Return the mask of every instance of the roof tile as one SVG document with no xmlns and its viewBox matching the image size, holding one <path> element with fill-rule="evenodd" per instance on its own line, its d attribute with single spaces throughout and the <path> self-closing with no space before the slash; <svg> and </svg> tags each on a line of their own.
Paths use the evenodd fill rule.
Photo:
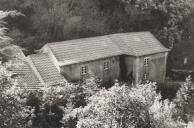
<svg viewBox="0 0 194 128">
<path fill-rule="evenodd" d="M 39 88 L 39 87 L 41 83 L 38 78 L 35 74 L 28 62 L 24 61 L 23 64 L 23 65 L 15 67 L 14 67 L 11 69 L 14 74 L 18 74 L 19 75 L 18 82 L 18 86 L 23 88 L 26 87 L 24 88 L 29 88 L 34 87 Z"/>
<path fill-rule="evenodd" d="M 32 60 L 33 64 L 42 78 L 45 83 L 54 82 L 64 81 L 65 80 L 64 78 L 57 69 L 47 54 L 35 54 L 33 55 L 29 55 L 30 59 Z"/>
</svg>

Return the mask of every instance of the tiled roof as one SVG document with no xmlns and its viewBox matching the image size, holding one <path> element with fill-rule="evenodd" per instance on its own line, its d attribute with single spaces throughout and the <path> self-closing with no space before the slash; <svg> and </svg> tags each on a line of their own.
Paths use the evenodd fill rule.
<svg viewBox="0 0 194 128">
<path fill-rule="evenodd" d="M 111 41 L 111 39 L 106 36 L 102 36 L 100 37 L 88 38 L 73 40 L 56 43 L 49 43 L 48 45 L 51 50 L 58 61 L 64 62 L 65 65 L 73 63 L 80 62 L 102 58 L 108 57 L 110 56 L 114 56 L 118 55 L 122 53 L 120 49 Z"/>
<path fill-rule="evenodd" d="M 31 60 L 33 64 L 33 65 L 36 69 L 40 75 L 42 80 L 46 83 L 61 82 L 65 80 L 64 78 L 57 69 L 47 54 L 35 54 L 33 55 L 29 55 L 29 57 Z"/>
<path fill-rule="evenodd" d="M 120 48 L 124 55 L 125 54 L 135 56 L 142 56 L 157 53 L 169 51 L 170 50 L 166 48 L 149 32 L 135 32 L 131 33 L 124 33 L 109 35 L 109 39 L 110 37 L 114 43 Z"/>
<path fill-rule="evenodd" d="M 5 47 L 3 51 L 5 53 L 9 56 L 10 60 L 7 62 L 6 63 L 7 68 L 14 74 L 17 75 L 17 81 L 18 85 L 17 86 L 19 87 L 31 89 L 40 89 L 42 87 L 41 83 L 39 79 L 30 65 L 26 59 L 26 58 L 20 47 L 19 47 L 15 45 L 12 45 Z"/>
<path fill-rule="evenodd" d="M 31 67 L 28 62 L 24 61 L 23 63 L 24 64 L 16 67 L 11 68 L 12 72 L 15 74 L 19 75 L 18 78 L 18 86 L 23 88 L 38 89 L 41 87 L 42 87 L 41 84 L 40 80 L 38 78 L 35 74 L 35 73 Z"/>
<path fill-rule="evenodd" d="M 156 53 L 170 51 L 162 45 L 150 32 L 133 32 L 131 33 L 123 33 L 108 35 L 96 37 L 86 38 L 67 41 L 48 43 L 47 45 L 51 50 L 56 58 L 62 65 L 66 65 L 76 63 L 82 62 L 104 58 L 112 56 L 115 56 L 123 54 L 135 56 L 141 56 Z"/>
</svg>

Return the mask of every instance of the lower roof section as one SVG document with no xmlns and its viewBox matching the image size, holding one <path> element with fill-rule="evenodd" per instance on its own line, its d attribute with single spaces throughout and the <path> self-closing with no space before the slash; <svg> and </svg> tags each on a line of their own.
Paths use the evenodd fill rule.
<svg viewBox="0 0 194 128">
<path fill-rule="evenodd" d="M 30 59 L 32 63 L 30 64 L 36 69 L 34 69 L 36 73 L 45 84 L 48 84 L 61 82 L 65 80 L 65 79 L 60 73 L 57 69 L 56 67 L 50 58 L 48 54 L 42 53 L 44 54 L 36 54 L 27 56 L 30 58 Z"/>
</svg>

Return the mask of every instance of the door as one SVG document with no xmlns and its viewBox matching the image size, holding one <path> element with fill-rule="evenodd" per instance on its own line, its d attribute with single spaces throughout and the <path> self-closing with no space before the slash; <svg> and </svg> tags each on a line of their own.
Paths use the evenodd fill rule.
<svg viewBox="0 0 194 128">
<path fill-rule="evenodd" d="M 121 55 L 119 58 L 120 62 L 120 79 L 123 81 L 127 81 L 127 68 L 125 62 L 125 55 Z"/>
</svg>

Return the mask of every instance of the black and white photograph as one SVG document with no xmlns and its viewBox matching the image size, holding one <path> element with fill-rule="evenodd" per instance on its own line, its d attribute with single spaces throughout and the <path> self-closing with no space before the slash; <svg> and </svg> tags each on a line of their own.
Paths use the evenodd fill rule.
<svg viewBox="0 0 194 128">
<path fill-rule="evenodd" d="M 194 0 L 0 0 L 0 128 L 194 128 Z"/>
</svg>

